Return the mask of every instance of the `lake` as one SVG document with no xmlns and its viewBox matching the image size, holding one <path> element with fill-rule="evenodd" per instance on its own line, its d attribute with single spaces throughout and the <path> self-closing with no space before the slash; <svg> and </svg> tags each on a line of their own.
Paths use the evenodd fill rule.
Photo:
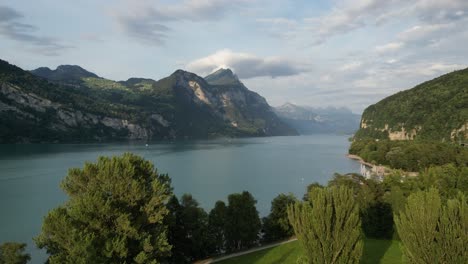
<svg viewBox="0 0 468 264">
<path fill-rule="evenodd" d="M 147 146 L 143 143 L 85 144 L 48 144 L 0 145 L 0 243 L 7 241 L 24 242 L 28 243 L 28 250 L 32 256 L 32 263 L 43 263 L 46 257 L 44 252 L 36 249 L 32 240 L 40 231 L 42 220 L 49 210 L 65 201 L 66 197 L 59 187 L 61 181 L 67 173 L 69 167 L 82 167 L 85 161 L 94 161 L 101 155 L 117 155 L 127 152 L 133 152 L 153 162 L 160 173 L 168 173 L 171 178 L 175 193 L 179 196 L 184 193 L 191 193 L 205 210 L 210 210 L 218 199 L 226 201 L 228 194 L 248 190 L 258 200 L 257 208 L 261 216 L 267 215 L 270 209 L 270 202 L 277 194 L 292 192 L 298 199 L 302 197 L 308 184 L 315 182 L 325 184 L 336 173 L 359 172 L 359 164 L 345 157 L 349 146 L 348 135 L 312 135 L 310 136 L 228 139 L 197 141 L 151 143 Z"/>
</svg>

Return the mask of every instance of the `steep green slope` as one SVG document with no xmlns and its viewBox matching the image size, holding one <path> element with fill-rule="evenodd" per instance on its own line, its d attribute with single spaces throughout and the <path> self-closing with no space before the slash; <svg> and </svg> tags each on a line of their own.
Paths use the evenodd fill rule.
<svg viewBox="0 0 468 264">
<path fill-rule="evenodd" d="M 421 84 L 409 90 L 403 91 L 386 98 L 375 104 L 368 107 L 363 113 L 360 128 L 355 137 L 356 139 L 371 138 L 398 140 L 425 139 L 432 140 L 455 141 L 468 139 L 468 69 L 464 69 L 447 74 L 427 82 Z"/>
</svg>

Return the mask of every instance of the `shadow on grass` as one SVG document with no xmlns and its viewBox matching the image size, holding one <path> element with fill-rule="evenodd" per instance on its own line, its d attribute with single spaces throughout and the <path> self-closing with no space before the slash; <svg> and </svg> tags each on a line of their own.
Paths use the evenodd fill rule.
<svg viewBox="0 0 468 264">
<path fill-rule="evenodd" d="M 365 239 L 364 242 L 364 246 L 363 253 L 360 264 L 372 264 L 381 263 L 381 261 L 385 254 L 388 250 L 392 244 L 391 240 L 366 239 Z"/>
</svg>

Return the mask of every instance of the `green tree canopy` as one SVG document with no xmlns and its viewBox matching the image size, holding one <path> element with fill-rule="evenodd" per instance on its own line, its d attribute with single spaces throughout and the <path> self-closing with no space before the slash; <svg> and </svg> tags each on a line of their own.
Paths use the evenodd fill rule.
<svg viewBox="0 0 468 264">
<path fill-rule="evenodd" d="M 361 237 L 361 224 L 358 204 L 355 200 L 352 190 L 343 186 L 338 187 L 318 188 L 310 190 L 308 202 L 297 202 L 293 205 L 288 206 L 288 214 L 290 222 L 299 241 L 304 249 L 306 256 L 301 261 L 317 264 L 352 263 L 359 263 L 362 254 L 363 244 Z"/>
<path fill-rule="evenodd" d="M 406 206 L 399 214 L 395 214 L 395 221 L 398 232 L 403 244 L 403 253 L 405 258 L 408 263 L 468 263 L 468 204 L 465 196 L 461 192 L 455 199 L 449 199 L 446 203 L 442 201 L 437 189 L 431 189 L 428 191 L 421 191 L 411 194 L 408 198 Z"/>
<path fill-rule="evenodd" d="M 272 200 L 271 205 L 271 209 L 270 213 L 268 217 L 264 218 L 263 222 L 264 240 L 267 241 L 273 241 L 285 238 L 290 237 L 295 233 L 289 221 L 287 213 L 287 209 L 288 205 L 293 204 L 297 201 L 293 194 L 289 194 L 280 194 Z"/>
<path fill-rule="evenodd" d="M 226 237 L 225 233 L 227 218 L 227 207 L 223 201 L 217 201 L 214 208 L 210 211 L 209 216 L 209 231 L 215 244 L 214 253 L 221 253 L 225 250 L 226 246 Z"/>
<path fill-rule="evenodd" d="M 24 253 L 24 252 L 26 245 L 25 243 L 19 243 L 7 242 L 0 245 L 0 264 L 26 264 L 31 258 L 29 254 Z"/>
<path fill-rule="evenodd" d="M 63 181 L 61 187 L 68 194 L 69 199 L 64 205 L 54 209 L 45 217 L 41 234 L 35 239 L 38 246 L 47 250 L 50 263 L 159 263 L 161 258 L 169 254 L 171 248 L 167 240 L 167 228 L 164 224 L 164 220 L 168 212 L 166 205 L 171 194 L 170 186 L 167 176 L 158 174 L 152 163 L 132 154 L 127 153 L 120 156 L 110 158 L 101 156 L 96 163 L 86 163 L 83 169 L 70 169 L 68 175 Z"/>
<path fill-rule="evenodd" d="M 240 250 L 251 247 L 257 243 L 259 232 L 261 228 L 261 223 L 258 212 L 255 207 L 256 201 L 252 195 L 249 192 L 245 191 L 241 193 L 232 194 L 228 196 L 227 218 L 226 229 L 226 233 L 227 247 L 229 251 L 233 251 Z"/>
</svg>

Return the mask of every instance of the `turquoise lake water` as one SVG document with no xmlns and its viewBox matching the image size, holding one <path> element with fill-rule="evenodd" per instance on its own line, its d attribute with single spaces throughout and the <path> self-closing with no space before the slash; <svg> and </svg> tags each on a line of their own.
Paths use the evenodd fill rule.
<svg viewBox="0 0 468 264">
<path fill-rule="evenodd" d="M 143 143 L 89 144 L 42 144 L 20 145 L 0 145 L 0 242 L 11 241 L 28 243 L 28 250 L 32 256 L 32 263 L 43 263 L 46 257 L 45 253 L 35 248 L 32 238 L 39 233 L 43 217 L 53 208 L 65 201 L 66 197 L 58 186 L 70 167 L 82 167 L 85 161 L 95 161 L 100 155 L 117 155 L 127 152 L 133 152 L 153 162 L 160 173 L 168 173 L 171 178 L 175 193 L 179 196 L 184 193 L 191 193 L 204 209 L 209 211 L 217 200 L 225 200 L 228 194 L 248 190 L 258 200 L 257 208 L 261 216 L 267 215 L 270 209 L 270 202 L 277 194 L 290 192 L 301 198 L 308 184 L 314 182 L 325 184 L 336 173 L 359 172 L 359 164 L 345 157 L 349 146 L 348 135 L 312 135 L 307 136 L 234 139 L 224 139 L 201 141 L 151 143 L 147 146 Z"/>
</svg>

